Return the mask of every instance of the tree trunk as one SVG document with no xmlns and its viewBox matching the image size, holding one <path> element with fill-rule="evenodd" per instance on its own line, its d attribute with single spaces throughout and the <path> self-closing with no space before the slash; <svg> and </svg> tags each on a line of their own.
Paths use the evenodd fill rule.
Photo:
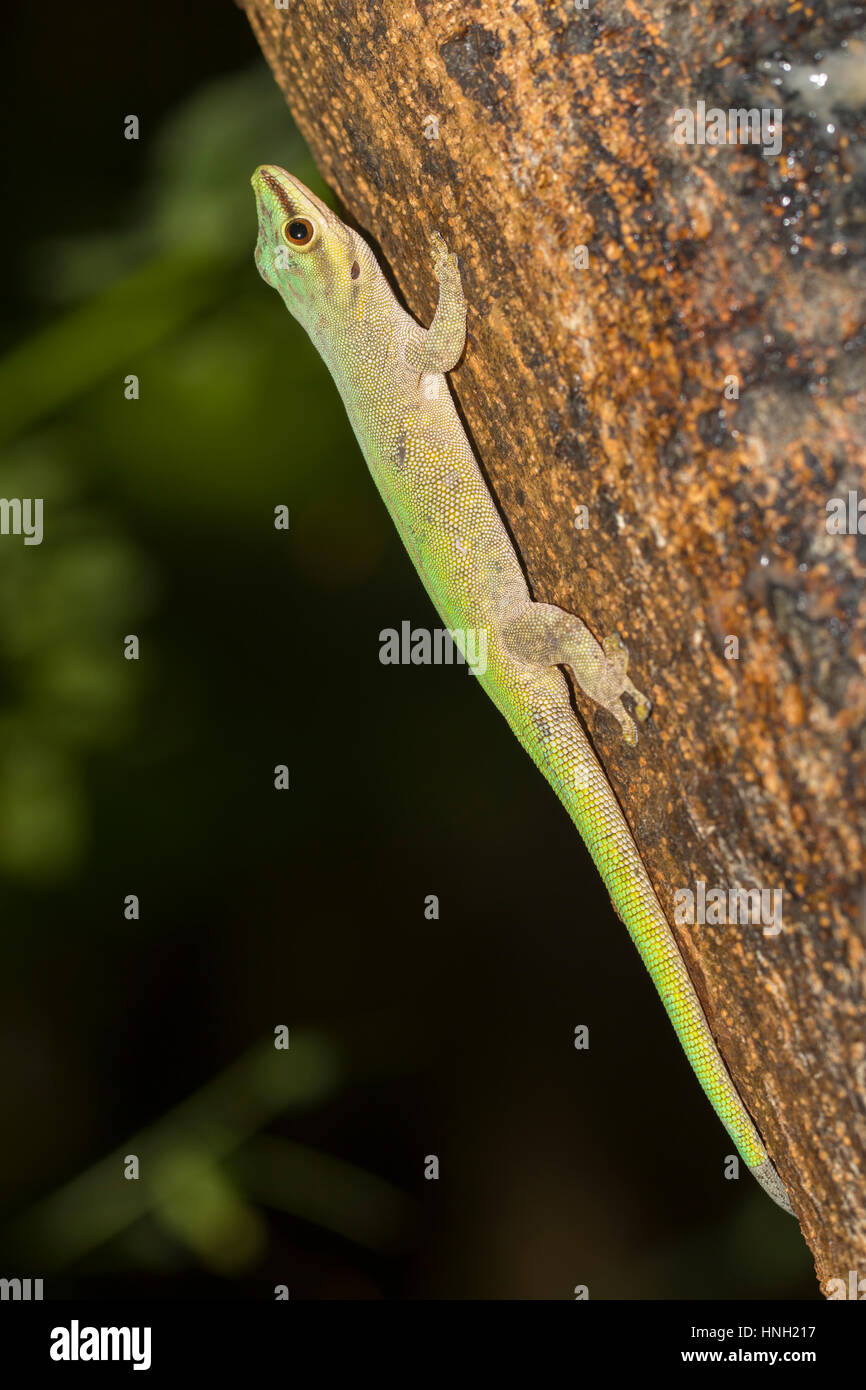
<svg viewBox="0 0 866 1390">
<path fill-rule="evenodd" d="M 852 11 L 729 1 L 710 10 L 692 0 L 558 5 L 328 0 L 276 9 L 272 0 L 248 0 L 251 24 L 323 173 L 391 270 L 412 314 L 428 325 L 437 298 L 426 238 L 437 227 L 459 256 L 469 306 L 468 349 L 451 380 L 479 458 L 525 566 L 534 597 L 580 614 L 599 637 L 618 630 L 630 648 L 633 680 L 654 698 L 654 716 L 630 751 L 610 716 L 576 698 L 675 931 L 725 1059 L 788 1187 L 823 1283 L 866 1268 L 866 1059 L 862 832 L 866 791 L 863 715 L 866 707 L 866 483 L 863 452 L 864 232 L 861 165 L 851 155 L 863 93 Z M 779 891 L 783 927 L 677 920 L 684 891 L 716 888 Z M 762 110 L 764 122 L 716 144 L 712 108 Z"/>
</svg>

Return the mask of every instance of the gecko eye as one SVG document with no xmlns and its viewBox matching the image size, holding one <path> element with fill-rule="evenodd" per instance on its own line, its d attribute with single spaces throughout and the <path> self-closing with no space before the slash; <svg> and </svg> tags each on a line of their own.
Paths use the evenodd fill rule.
<svg viewBox="0 0 866 1390">
<path fill-rule="evenodd" d="M 304 218 L 294 218 L 284 224 L 282 230 L 283 238 L 287 243 L 297 247 L 307 246 L 314 240 L 316 229 L 312 222 Z"/>
</svg>

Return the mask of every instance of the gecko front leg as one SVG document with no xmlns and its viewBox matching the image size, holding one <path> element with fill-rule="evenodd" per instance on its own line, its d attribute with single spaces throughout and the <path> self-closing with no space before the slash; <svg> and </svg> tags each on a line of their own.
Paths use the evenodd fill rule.
<svg viewBox="0 0 866 1390">
<path fill-rule="evenodd" d="M 627 674 L 628 654 L 622 639 L 614 632 L 600 644 L 581 620 L 574 615 L 553 605 L 529 602 L 508 617 L 499 628 L 504 645 L 518 659 L 542 666 L 568 666 L 584 693 L 613 714 L 619 723 L 626 742 L 633 745 L 637 742 L 637 731 L 633 720 L 624 707 L 621 696 L 626 693 L 634 700 L 636 716 L 642 723 L 650 713 L 651 701 L 633 685 Z"/>
<path fill-rule="evenodd" d="M 434 317 L 428 330 L 423 330 L 416 324 L 407 341 L 405 355 L 407 363 L 422 375 L 432 373 L 445 374 L 457 364 L 465 346 L 466 304 L 456 255 L 448 251 L 446 243 L 438 232 L 433 232 L 430 238 L 434 272 L 439 283 L 439 298 Z"/>
</svg>

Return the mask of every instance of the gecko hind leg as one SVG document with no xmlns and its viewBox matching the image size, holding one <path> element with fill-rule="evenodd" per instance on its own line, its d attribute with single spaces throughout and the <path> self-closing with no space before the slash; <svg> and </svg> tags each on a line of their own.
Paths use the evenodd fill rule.
<svg viewBox="0 0 866 1390">
<path fill-rule="evenodd" d="M 502 624 L 500 634 L 505 647 L 518 659 L 542 666 L 568 666 L 584 693 L 615 716 L 619 723 L 626 742 L 632 745 L 637 742 L 637 731 L 633 720 L 623 705 L 621 696 L 626 693 L 634 700 L 636 717 L 642 722 L 649 716 L 651 701 L 636 688 L 627 675 L 628 655 L 625 645 L 618 634 L 611 634 L 600 644 L 579 618 L 553 605 L 528 602 Z"/>
</svg>

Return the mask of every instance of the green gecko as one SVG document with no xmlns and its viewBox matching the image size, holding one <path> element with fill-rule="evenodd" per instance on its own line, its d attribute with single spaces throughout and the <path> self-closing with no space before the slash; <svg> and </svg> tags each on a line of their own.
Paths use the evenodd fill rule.
<svg viewBox="0 0 866 1390">
<path fill-rule="evenodd" d="M 732 1082 L 619 803 L 572 708 L 568 683 L 560 667 L 568 666 L 584 692 L 616 718 L 629 745 L 637 741 L 636 727 L 620 697 L 631 697 L 639 721 L 648 716 L 651 702 L 628 679 L 626 649 L 617 634 L 599 643 L 579 618 L 550 604 L 533 602 L 514 548 L 460 423 L 445 376 L 458 362 L 465 344 L 466 308 L 457 261 L 437 232 L 430 239 L 440 298 L 429 330 L 424 330 L 399 306 L 369 246 L 300 182 L 277 166 L 265 165 L 252 178 L 258 212 L 257 269 L 306 331 L 332 374 L 375 483 L 436 609 L 450 630 L 486 632 L 487 662 L 479 681 L 563 803 L 581 835 L 650 974 L 686 1054 L 706 1094 L 750 1171 L 773 1200 L 790 1213 L 788 1194 Z"/>
</svg>

